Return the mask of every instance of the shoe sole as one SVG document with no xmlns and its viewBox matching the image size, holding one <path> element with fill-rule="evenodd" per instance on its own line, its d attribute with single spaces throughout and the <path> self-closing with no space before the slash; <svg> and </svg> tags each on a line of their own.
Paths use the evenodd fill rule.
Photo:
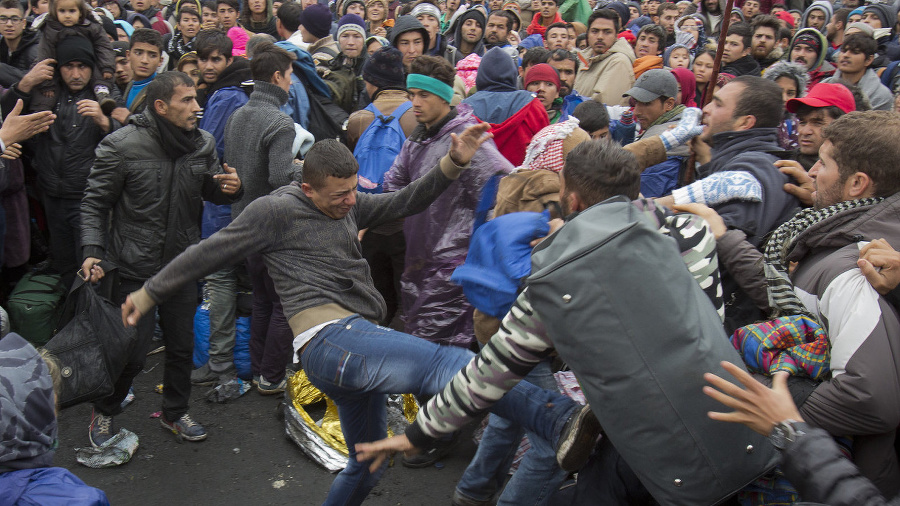
<svg viewBox="0 0 900 506">
<path fill-rule="evenodd" d="M 557 460 L 560 468 L 568 472 L 578 471 L 587 461 L 590 456 L 597 438 L 601 432 L 601 426 L 598 420 L 588 407 L 586 409 L 582 408 L 575 416 L 571 423 L 575 424 L 560 444 L 557 450 Z"/>
<path fill-rule="evenodd" d="M 156 348 L 152 350 L 147 353 L 147 356 L 153 355 L 164 351 L 166 347 L 164 345 Z"/>
<path fill-rule="evenodd" d="M 162 427 L 172 432 L 176 437 L 179 441 L 182 440 L 193 441 L 191 442 L 201 441 L 206 439 L 208 434 L 204 434 L 199 436 L 189 436 L 179 431 L 174 427 L 168 424 L 160 417 L 160 422 Z"/>
<path fill-rule="evenodd" d="M 263 395 L 273 395 L 281 393 L 284 393 L 286 389 L 284 388 L 267 389 L 263 389 L 261 386 L 257 385 L 257 389 L 260 394 Z"/>
</svg>

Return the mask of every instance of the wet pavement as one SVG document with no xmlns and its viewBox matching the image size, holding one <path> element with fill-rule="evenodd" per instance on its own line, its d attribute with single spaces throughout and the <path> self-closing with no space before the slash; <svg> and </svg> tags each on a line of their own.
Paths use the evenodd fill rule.
<svg viewBox="0 0 900 506">
<path fill-rule="evenodd" d="M 164 430 L 151 414 L 161 409 L 161 395 L 153 391 L 162 381 L 162 353 L 149 357 L 144 370 L 134 382 L 136 399 L 115 421 L 115 431 L 123 426 L 140 437 L 140 447 L 130 462 L 117 468 L 91 469 L 76 463 L 74 448 L 89 445 L 87 434 L 91 413 L 90 405 L 78 405 L 59 414 L 60 447 L 54 464 L 68 469 L 88 484 L 104 490 L 113 505 L 150 505 L 154 504 L 215 505 L 247 504 L 260 505 L 313 505 L 322 503 L 334 476 L 310 460 L 285 434 L 284 423 L 277 413 L 283 396 L 262 396 L 254 389 L 235 401 L 225 404 L 213 404 L 204 400 L 208 387 L 195 387 L 192 392 L 190 415 L 208 429 L 207 441 L 179 443 L 171 432 Z M 407 469 L 401 465 L 399 456 L 369 497 L 366 504 L 378 505 L 417 505 L 448 504 L 456 482 L 474 454 L 475 447 L 470 438 L 471 426 L 453 453 L 435 466 L 423 469 Z M 310 411 L 314 419 L 322 415 L 323 405 Z"/>
</svg>

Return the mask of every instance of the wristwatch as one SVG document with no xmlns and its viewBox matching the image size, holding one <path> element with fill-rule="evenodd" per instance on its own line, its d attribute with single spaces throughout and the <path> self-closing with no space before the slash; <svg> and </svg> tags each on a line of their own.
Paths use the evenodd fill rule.
<svg viewBox="0 0 900 506">
<path fill-rule="evenodd" d="M 783 450 L 787 444 L 796 441 L 797 438 L 805 434 L 802 427 L 803 423 L 792 419 L 788 419 L 776 424 L 773 428 L 769 438 L 775 448 L 779 450 Z"/>
</svg>

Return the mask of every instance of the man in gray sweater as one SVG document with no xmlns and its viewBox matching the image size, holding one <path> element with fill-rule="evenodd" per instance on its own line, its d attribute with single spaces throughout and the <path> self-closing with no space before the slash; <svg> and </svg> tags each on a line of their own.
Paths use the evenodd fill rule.
<svg viewBox="0 0 900 506">
<path fill-rule="evenodd" d="M 289 184 L 294 178 L 293 154 L 292 147 L 295 136 L 294 121 L 279 108 L 287 102 L 291 81 L 292 54 L 270 43 L 263 43 L 256 47 L 250 66 L 254 81 L 254 88 L 249 101 L 229 116 L 224 130 L 225 160 L 239 168 L 244 191 L 243 197 L 231 206 L 232 218 L 237 218 L 248 204 L 282 186 Z M 283 393 L 285 386 L 285 368 L 291 357 L 292 334 L 283 313 L 282 306 L 259 253 L 247 257 L 247 268 L 252 286 L 253 300 L 250 345 L 251 367 L 253 378 L 260 393 L 267 394 Z M 221 381 L 220 376 L 234 370 L 233 362 L 234 334 L 233 330 L 226 342 L 214 342 L 211 334 L 209 363 L 196 371 L 192 379 L 196 383 L 203 381 Z"/>
<path fill-rule="evenodd" d="M 388 393 L 438 394 L 453 375 L 468 362 L 473 353 L 457 347 L 445 347 L 371 323 L 383 319 L 386 305 L 374 286 L 358 240 L 358 231 L 424 211 L 445 189 L 453 185 L 484 141 L 490 138 L 487 123 L 479 123 L 453 136 L 450 150 L 430 172 L 395 193 L 357 195 L 357 163 L 348 149 L 337 141 L 327 140 L 315 144 L 305 159 L 302 184 L 293 183 L 253 202 L 227 227 L 180 255 L 127 299 L 121 311 L 126 325 L 136 325 L 140 318 L 182 286 L 210 272 L 255 253 L 262 253 L 295 338 L 293 345 L 311 382 L 337 404 L 349 454 L 347 466 L 336 478 L 324 504 L 361 504 L 386 467 L 371 468 L 356 461 L 355 443 L 386 436 L 386 397 Z M 583 422 L 587 410 L 576 406 L 573 400 L 522 382 L 497 404 L 494 412 L 532 429 L 541 437 L 577 452 L 592 445 L 576 443 L 580 438 L 594 435 Z"/>
</svg>

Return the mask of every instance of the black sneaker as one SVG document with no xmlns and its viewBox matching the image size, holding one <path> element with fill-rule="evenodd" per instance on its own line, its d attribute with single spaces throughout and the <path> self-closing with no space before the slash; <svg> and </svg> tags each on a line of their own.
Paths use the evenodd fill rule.
<svg viewBox="0 0 900 506">
<path fill-rule="evenodd" d="M 227 368 L 221 372 L 213 371 L 210 367 L 208 362 L 199 368 L 191 371 L 191 381 L 192 385 L 203 386 L 213 386 L 226 383 L 236 376 L 236 370 L 234 366 Z"/>
<path fill-rule="evenodd" d="M 113 429 L 113 416 L 106 416 L 94 410 L 92 412 L 92 418 L 89 429 L 89 439 L 93 447 L 98 448 L 114 436 Z"/>
<path fill-rule="evenodd" d="M 570 472 L 578 471 L 586 463 L 592 452 L 596 442 L 602 431 L 602 428 L 598 420 L 591 410 L 588 404 L 575 411 L 568 420 L 560 436 L 556 451 L 558 463 L 561 469 Z"/>
<path fill-rule="evenodd" d="M 459 439 L 459 432 L 454 432 L 449 439 L 440 439 L 430 448 L 416 455 L 409 457 L 404 456 L 402 460 L 403 467 L 418 469 L 428 467 L 433 465 L 445 457 L 452 451 Z"/>
<path fill-rule="evenodd" d="M 451 506 L 494 506 L 497 502 L 496 497 L 483 501 L 470 498 L 459 491 L 459 489 L 455 489 L 451 497 Z"/>
<path fill-rule="evenodd" d="M 95 97 L 104 115 L 109 116 L 117 106 L 117 103 L 110 96 L 109 89 L 103 85 L 98 85 L 94 87 Z"/>
<path fill-rule="evenodd" d="M 177 436 L 178 440 L 199 441 L 206 439 L 207 433 L 204 427 L 198 423 L 192 420 L 189 414 L 186 413 L 172 423 L 166 420 L 165 415 L 160 416 L 160 422 L 163 427 L 172 431 Z"/>
</svg>

